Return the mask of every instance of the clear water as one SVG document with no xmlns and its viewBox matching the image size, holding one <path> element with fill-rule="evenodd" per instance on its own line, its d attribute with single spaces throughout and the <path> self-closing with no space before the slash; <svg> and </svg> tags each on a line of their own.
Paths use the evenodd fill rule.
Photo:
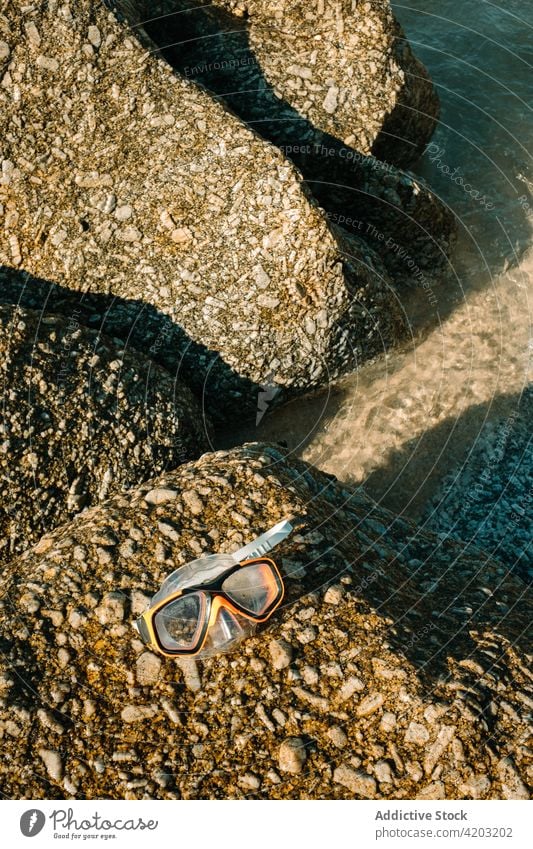
<svg viewBox="0 0 533 849">
<path fill-rule="evenodd" d="M 441 97 L 441 121 L 430 148 L 417 169 L 459 218 L 459 239 L 448 281 L 438 289 L 436 308 L 425 299 L 405 305 L 412 317 L 413 336 L 407 348 L 331 386 L 326 393 L 294 403 L 263 418 L 258 426 L 233 435 L 233 440 L 254 439 L 284 441 L 295 454 L 348 482 L 361 484 L 379 503 L 418 519 L 444 478 L 474 450 L 492 422 L 514 415 L 521 394 L 530 377 L 533 256 L 531 251 L 533 192 L 532 158 L 528 150 L 531 127 L 531 67 L 533 63 L 533 4 L 527 0 L 490 3 L 483 0 L 418 0 L 393 5 L 416 52 L 429 69 Z M 461 175 L 466 187 L 455 182 Z"/>
</svg>

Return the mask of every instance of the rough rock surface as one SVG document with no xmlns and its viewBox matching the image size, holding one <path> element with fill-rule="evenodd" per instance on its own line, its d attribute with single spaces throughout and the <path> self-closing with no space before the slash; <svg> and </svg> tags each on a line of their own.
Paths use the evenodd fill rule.
<svg viewBox="0 0 533 849">
<path fill-rule="evenodd" d="M 71 5 L 51 0 L 37 9 L 8 0 L 0 18 L 0 38 L 7 46 L 0 68 L 0 133 L 2 148 L 0 262 L 70 288 L 113 296 L 134 310 L 141 301 L 182 327 L 178 355 L 185 377 L 207 397 L 208 410 L 217 415 L 227 404 L 243 413 L 251 385 L 255 411 L 258 387 L 267 379 L 294 392 L 317 386 L 398 340 L 402 324 L 389 277 L 371 250 L 334 233 L 322 210 L 309 197 L 299 174 L 277 148 L 262 140 L 193 82 L 176 76 L 170 67 L 141 46 L 129 29 L 102 6 L 86 0 Z"/>
<path fill-rule="evenodd" d="M 108 0 L 133 27 L 133 31 L 186 78 L 202 84 L 258 134 L 277 145 L 302 172 L 311 193 L 317 198 L 333 222 L 337 221 L 375 248 L 396 282 L 416 279 L 409 258 L 436 279 L 444 271 L 455 227 L 453 216 L 435 197 L 422 180 L 395 167 L 416 161 L 432 133 L 438 111 L 437 97 L 422 65 L 415 59 L 393 16 L 388 2 L 354 3 L 273 3 L 262 0 L 243 3 L 221 0 L 209 6 L 201 2 L 184 4 L 173 0 Z"/>
<path fill-rule="evenodd" d="M 5 568 L 0 615 L 2 638 L 0 727 L 3 734 L 2 789 L 9 798 L 265 798 L 526 798 L 530 765 L 526 744 L 530 675 L 525 660 L 530 620 L 523 583 L 478 552 L 464 554 L 461 544 L 426 532 L 376 506 L 373 502 L 271 446 L 253 445 L 209 455 L 84 512 Z M 296 532 L 280 546 L 277 557 L 286 576 L 287 600 L 265 629 L 232 653 L 202 663 L 152 660 L 130 625 L 166 573 L 177 565 L 206 551 L 231 551 L 289 513 L 295 515 Z"/>
<path fill-rule="evenodd" d="M 68 318 L 40 314 L 20 308 L 0 305 L 0 560 L 5 560 L 38 540 L 42 534 L 118 489 L 135 486 L 149 477 L 195 457 L 208 448 L 209 425 L 203 421 L 200 408 L 190 391 L 163 370 L 120 342 L 80 326 L 76 311 Z"/>
<path fill-rule="evenodd" d="M 371 153 L 398 165 L 409 165 L 416 161 L 432 135 L 439 112 L 439 102 L 426 70 L 413 54 L 400 26 L 393 16 L 389 0 L 329 0 L 280 2 L 276 0 L 217 0 L 209 7 L 199 1 L 183 3 L 172 0 L 159 0 L 155 3 L 144 0 L 118 0 L 117 6 L 133 13 L 140 11 L 148 22 L 147 31 L 160 25 L 162 33 L 169 30 L 177 16 L 186 43 L 192 31 L 210 36 L 187 43 L 187 76 L 194 77 L 212 72 L 228 76 L 237 69 L 243 82 L 247 76 L 251 85 L 241 87 L 242 97 L 252 103 L 251 82 L 261 80 L 263 85 L 255 91 L 256 111 L 262 110 L 262 119 L 266 121 L 273 110 L 269 90 L 296 116 L 301 116 L 299 123 L 301 143 L 312 138 L 305 131 L 314 127 L 319 133 L 338 138 L 346 145 L 365 154 Z"/>
</svg>

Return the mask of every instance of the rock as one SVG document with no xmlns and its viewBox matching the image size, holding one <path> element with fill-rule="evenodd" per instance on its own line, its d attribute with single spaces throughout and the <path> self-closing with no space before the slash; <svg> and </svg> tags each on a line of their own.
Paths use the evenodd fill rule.
<svg viewBox="0 0 533 849">
<path fill-rule="evenodd" d="M 38 753 L 44 764 L 51 779 L 58 782 L 61 780 L 63 773 L 63 766 L 60 754 L 56 750 L 43 749 L 39 749 Z"/>
<path fill-rule="evenodd" d="M 28 550 L 4 566 L 0 580 L 0 630 L 5 639 L 0 659 L 0 728 L 4 729 L 0 782 L 7 798 L 64 798 L 65 786 L 52 784 L 48 771 L 35 769 L 40 750 L 60 752 L 63 772 L 74 798 L 223 798 L 257 790 L 240 785 L 241 776 L 254 775 L 271 798 L 472 798 L 472 777 L 485 776 L 476 791 L 486 799 L 525 793 L 528 763 L 525 749 L 529 604 L 522 580 L 507 574 L 486 554 L 428 533 L 402 517 L 394 517 L 361 492 L 350 489 L 273 445 L 254 444 L 209 454 L 107 499 L 49 532 L 47 545 Z M 295 517 L 295 532 L 276 548 L 276 561 L 285 577 L 286 600 L 266 624 L 233 651 L 202 660 L 161 658 L 143 645 L 131 624 L 170 571 L 188 561 L 194 549 L 233 551 L 287 515 Z M 299 629 L 312 621 L 317 638 L 299 648 L 281 672 L 273 667 L 280 642 L 290 645 Z M 303 743 L 290 756 L 309 754 L 309 769 L 285 773 L 278 767 L 281 743 L 295 736 Z M 324 590 L 342 571 L 351 588 L 334 608 L 324 600 Z M 409 561 L 423 562 L 425 579 L 433 581 L 447 571 L 438 593 L 424 593 Z M 177 496 L 154 506 L 146 503 L 145 494 L 156 489 L 171 489 Z M 358 705 L 379 693 L 384 698 L 378 712 L 359 717 Z M 197 517 L 187 509 L 183 493 L 197 491 L 205 510 Z M 112 751 L 137 753 L 133 766 L 112 761 Z M 175 540 L 162 535 L 157 522 L 173 525 Z M 353 694 L 340 703 L 337 694 L 347 682 Z M 491 672 L 473 680 L 472 662 Z M 322 673 L 331 663 L 339 666 L 342 677 Z M 153 778 L 157 770 L 172 778 L 162 784 Z M 483 706 L 491 705 L 490 724 L 483 722 Z M 112 564 L 98 556 L 104 550 L 114 552 Z M 365 580 L 367 559 L 372 561 L 372 581 Z M 498 594 L 487 595 L 483 588 L 497 584 Z M 464 627 L 465 605 L 471 609 L 467 632 Z M 155 558 L 163 539 L 166 558 Z M 320 571 L 294 567 L 320 563 Z M 127 540 L 139 545 L 123 555 Z M 383 670 L 401 671 L 403 675 L 383 676 Z M 343 761 L 330 764 L 335 751 Z M 504 618 L 499 604 L 509 605 Z M 244 519 L 236 528 L 235 513 Z"/>
<path fill-rule="evenodd" d="M 174 490 L 162 487 L 160 487 L 149 491 L 144 497 L 145 501 L 149 504 L 156 506 L 167 502 L 173 500 L 177 497 L 178 493 Z"/>
<path fill-rule="evenodd" d="M 438 734 L 436 739 L 432 745 L 428 747 L 424 761 L 424 770 L 427 775 L 431 775 L 437 763 L 442 756 L 445 750 L 454 738 L 456 729 L 452 726 L 442 726 Z"/>
<path fill-rule="evenodd" d="M 126 705 L 121 712 L 121 718 L 126 723 L 137 723 L 152 719 L 157 714 L 157 710 L 154 706 L 140 705 Z"/>
<path fill-rule="evenodd" d="M 139 684 L 144 685 L 152 685 L 156 683 L 159 677 L 162 663 L 161 659 L 152 652 L 143 652 L 136 661 L 136 677 Z"/>
<path fill-rule="evenodd" d="M 474 775 L 461 784 L 460 791 L 466 798 L 471 797 L 474 799 L 484 798 L 489 791 L 491 786 L 491 783 L 487 775 L 479 774 L 478 775 Z"/>
<path fill-rule="evenodd" d="M 375 798 L 377 787 L 375 779 L 371 776 L 358 770 L 354 769 L 348 765 L 344 764 L 335 769 L 333 776 L 333 781 L 345 787 L 356 796 L 362 798 Z"/>
<path fill-rule="evenodd" d="M 182 378 L 202 396 L 207 414 L 220 422 L 256 416 L 263 385 L 275 383 L 276 402 L 326 383 L 401 340 L 409 331 L 383 262 L 398 255 L 388 248 L 381 259 L 372 245 L 342 231 L 310 196 L 296 167 L 276 148 L 247 127 L 218 100 L 166 64 L 152 43 L 144 48 L 129 27 L 89 0 L 79 0 L 74 8 L 41 6 L 24 15 L 38 26 L 43 54 L 34 65 L 28 62 L 24 40 L 11 44 L 10 69 L 20 97 L 13 97 L 13 83 L 0 88 L 0 128 L 4 157 L 13 163 L 9 186 L 0 185 L 0 201 L 10 213 L 0 243 L 0 262 L 34 276 L 12 275 L 14 289 L 1 282 L 2 300 L 23 295 L 23 304 L 61 308 L 72 315 L 72 304 L 80 305 L 80 315 L 112 335 L 123 338 Z M 111 214 L 105 211 L 110 194 L 130 200 L 135 217 L 119 222 L 115 213 L 129 204 L 119 203 Z M 22 14 L 13 2 L 6 9 L 2 28 L 17 30 Z M 97 28 L 102 42 L 90 57 L 85 50 L 89 25 Z M 426 246 L 439 243 L 443 228 L 437 225 L 428 240 L 428 228 L 415 224 Z M 268 291 L 257 288 L 255 274 L 260 264 L 270 281 Z M 262 247 L 266 229 L 279 235 L 274 246 Z M 163 209 L 177 226 L 171 231 L 160 218 Z M 413 185 L 406 192 L 412 200 L 425 192 Z M 388 28 L 387 43 L 398 35 L 393 24 Z M 46 160 L 40 160 L 42 150 L 50 151 Z M 49 298 L 49 283 L 57 284 Z"/>
<path fill-rule="evenodd" d="M 307 755 L 304 741 L 299 737 L 288 737 L 281 745 L 279 749 L 278 765 L 281 771 L 293 774 L 299 774 L 302 770 L 307 758 Z"/>
<path fill-rule="evenodd" d="M 148 0 L 118 0 L 117 4 L 138 35 L 144 34 L 144 42 L 159 50 L 181 74 L 203 85 L 265 139 L 277 145 L 298 167 L 332 223 L 338 223 L 355 235 L 354 246 L 363 242 L 378 254 L 393 277 L 421 284 L 424 278 L 434 279 L 445 272 L 445 259 L 455 226 L 452 216 L 419 179 L 394 167 L 413 165 L 425 148 L 434 129 L 439 111 L 438 99 L 424 66 L 416 59 L 386 0 L 373 0 L 362 5 L 348 0 L 311 7 L 302 0 L 274 9 L 270 0 L 253 0 L 246 4 L 246 21 L 234 16 L 239 9 L 233 0 L 219 0 L 214 4 L 187 10 L 187 39 L 183 38 L 183 19 L 170 15 L 154 18 Z M 303 326 L 314 326 L 316 321 L 309 316 Z M 424 268 L 424 276 L 409 269 L 418 268 Z M 162 5 L 171 12 L 170 0 Z M 272 235 L 263 244 L 270 247 Z M 237 62 L 227 60 L 239 55 Z"/>
<path fill-rule="evenodd" d="M 363 717 L 371 715 L 383 705 L 384 699 L 382 693 L 373 693 L 366 697 L 357 705 L 356 712 L 358 716 Z"/>
<path fill-rule="evenodd" d="M 364 683 L 358 676 L 349 676 L 344 682 L 338 692 L 338 699 L 340 702 L 344 702 L 351 698 L 357 692 L 361 692 L 365 687 Z"/>
<path fill-rule="evenodd" d="M 283 640 L 270 640 L 269 647 L 272 665 L 275 670 L 280 670 L 288 667 L 291 662 L 293 653 L 292 646 Z"/>
<path fill-rule="evenodd" d="M 418 745 L 424 745 L 429 739 L 429 733 L 426 727 L 420 723 L 416 722 L 411 722 L 405 735 L 405 742 L 410 743 L 414 743 Z"/>
<path fill-rule="evenodd" d="M 521 778 L 511 757 L 508 756 L 500 760 L 497 767 L 502 789 L 502 794 L 505 799 L 529 799 L 529 793 L 527 788 Z"/>
<path fill-rule="evenodd" d="M 326 149 L 328 140 L 335 136 L 365 154 L 372 152 L 393 163 L 412 164 L 424 149 L 432 134 L 439 112 L 438 99 L 424 67 L 414 56 L 402 30 L 393 16 L 388 2 L 373 0 L 362 5 L 347 1 L 311 5 L 302 0 L 286 5 L 274 5 L 268 0 L 247 0 L 245 23 L 234 15 L 239 5 L 233 0 L 217 0 L 207 11 L 202 7 L 188 19 L 189 35 L 196 35 L 195 44 L 184 44 L 169 57 L 193 79 L 201 81 L 210 89 L 235 92 L 229 102 L 238 113 L 249 120 L 259 114 L 263 117 L 272 114 L 273 91 L 285 104 L 285 115 L 299 115 L 298 136 L 282 135 L 283 127 L 268 126 L 278 143 L 311 143 L 317 138 L 310 134 L 309 127 L 321 131 Z M 118 5 L 136 22 L 149 19 L 148 1 L 119 0 Z M 155 40 L 164 27 L 156 22 L 144 24 L 146 30 Z M 237 55 L 242 58 L 238 65 L 223 60 Z M 262 91 L 256 86 L 259 79 L 263 80 Z"/>
<path fill-rule="evenodd" d="M 348 738 L 346 734 L 343 729 L 338 726 L 333 726 L 328 730 L 327 735 L 331 741 L 336 747 L 341 749 L 345 747 L 348 742 Z"/>
<path fill-rule="evenodd" d="M 0 348 L 3 379 L 11 389 L 3 394 L 2 422 L 4 450 L 0 452 L 0 559 L 5 560 L 35 542 L 44 533 L 118 489 L 133 486 L 153 474 L 198 455 L 205 448 L 207 435 L 199 408 L 190 391 L 163 370 L 130 349 L 80 325 L 74 314 L 68 320 L 0 304 Z M 106 538 L 101 545 L 113 545 Z"/>
<path fill-rule="evenodd" d="M 393 777 L 390 765 L 388 761 L 384 760 L 378 760 L 374 768 L 374 773 L 379 783 L 393 783 Z"/>
<path fill-rule="evenodd" d="M 327 589 L 324 595 L 324 601 L 328 604 L 335 605 L 339 604 L 343 597 L 345 593 L 344 588 L 340 585 L 335 585 Z"/>
</svg>

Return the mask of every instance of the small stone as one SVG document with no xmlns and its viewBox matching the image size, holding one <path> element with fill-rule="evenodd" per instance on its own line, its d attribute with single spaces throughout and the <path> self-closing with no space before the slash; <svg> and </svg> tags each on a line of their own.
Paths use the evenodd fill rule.
<svg viewBox="0 0 533 849">
<path fill-rule="evenodd" d="M 33 46 L 40 46 L 41 42 L 41 38 L 35 23 L 31 22 L 25 23 L 25 30 L 29 40 Z"/>
<path fill-rule="evenodd" d="M 392 783 L 393 779 L 391 768 L 389 762 L 383 759 L 381 759 L 376 762 L 374 769 L 374 773 L 379 783 Z"/>
<path fill-rule="evenodd" d="M 121 592 L 113 591 L 105 594 L 101 604 L 95 611 L 96 616 L 99 622 L 103 625 L 122 622 L 125 616 L 126 602 L 125 596 Z"/>
<path fill-rule="evenodd" d="M 272 665 L 275 670 L 280 670 L 289 666 L 291 662 L 293 654 L 292 646 L 283 640 L 271 640 L 269 644 L 269 650 L 270 652 Z"/>
<path fill-rule="evenodd" d="M 333 726 L 328 729 L 327 734 L 328 737 L 335 746 L 340 749 L 344 748 L 348 742 L 348 738 L 346 734 L 343 729 L 338 726 Z"/>
<path fill-rule="evenodd" d="M 130 218 L 133 214 L 133 210 L 131 206 L 127 205 L 121 205 L 116 208 L 114 214 L 116 219 L 120 221 L 124 221 Z"/>
<path fill-rule="evenodd" d="M 178 492 L 169 488 L 163 487 L 159 487 L 149 491 L 149 492 L 145 494 L 144 499 L 148 504 L 155 505 L 160 505 L 176 499 L 178 494 Z"/>
<path fill-rule="evenodd" d="M 383 705 L 384 699 L 382 693 L 374 693 L 366 697 L 357 705 L 356 712 L 357 716 L 361 717 L 370 715 L 379 709 Z"/>
<path fill-rule="evenodd" d="M 418 799 L 425 799 L 429 800 L 434 799 L 445 799 L 445 785 L 440 781 L 436 781 L 424 787 L 415 798 Z"/>
<path fill-rule="evenodd" d="M 489 791 L 491 787 L 491 782 L 486 774 L 478 774 L 471 777 L 459 786 L 460 792 L 465 796 L 470 796 L 474 799 L 479 799 L 484 797 Z"/>
<path fill-rule="evenodd" d="M 388 711 L 383 714 L 380 725 L 381 729 L 386 732 L 390 732 L 395 728 L 396 724 L 396 715 L 393 713 Z"/>
<path fill-rule="evenodd" d="M 323 103 L 323 107 L 325 111 L 329 114 L 333 114 L 336 110 L 337 106 L 337 101 L 339 90 L 336 86 L 332 86 L 329 88 Z"/>
<path fill-rule="evenodd" d="M 193 238 L 193 234 L 189 228 L 185 227 L 186 228 L 178 228 L 174 229 L 171 233 L 171 238 L 175 243 L 180 244 L 185 244 Z"/>
<path fill-rule="evenodd" d="M 265 294 L 260 294 L 257 299 L 257 304 L 262 307 L 269 309 L 275 309 L 279 306 L 280 302 L 279 298 Z"/>
<path fill-rule="evenodd" d="M 239 778 L 239 783 L 243 788 L 253 790 L 257 790 L 260 788 L 261 784 L 260 780 L 257 776 L 250 772 L 248 772 Z"/>
<path fill-rule="evenodd" d="M 455 726 L 442 726 L 438 734 L 436 739 L 428 749 L 424 761 L 424 769 L 427 776 L 431 775 L 435 766 L 449 744 L 453 739 L 455 735 Z"/>
<path fill-rule="evenodd" d="M 301 631 L 296 635 L 299 642 L 300 642 L 304 645 L 314 641 L 317 638 L 318 634 L 317 630 L 312 626 L 308 626 Z"/>
<path fill-rule="evenodd" d="M 324 602 L 328 604 L 334 605 L 338 605 L 341 601 L 345 593 L 344 587 L 341 585 L 336 585 L 328 588 L 324 595 Z"/>
<path fill-rule="evenodd" d="M 505 799 L 529 799 L 529 794 L 527 788 L 519 775 L 513 762 L 510 757 L 506 757 L 499 761 L 497 768 L 502 788 L 502 794 Z"/>
<path fill-rule="evenodd" d="M 199 515 L 203 512 L 204 506 L 198 494 L 195 490 L 189 490 L 184 492 L 182 496 L 183 500 L 193 515 Z"/>
<path fill-rule="evenodd" d="M 345 680 L 345 681 L 339 690 L 337 696 L 338 701 L 343 702 L 349 699 L 357 692 L 364 690 L 365 686 L 363 681 L 358 676 L 351 676 Z"/>
<path fill-rule="evenodd" d="M 202 689 L 202 684 L 197 664 L 194 658 L 182 657 L 178 657 L 176 660 L 182 671 L 185 684 L 192 692 L 197 692 Z"/>
<path fill-rule="evenodd" d="M 89 41 L 94 47 L 98 48 L 101 44 L 101 34 L 99 28 L 95 25 L 90 25 L 88 29 L 88 37 Z"/>
<path fill-rule="evenodd" d="M 124 722 L 133 723 L 151 719 L 157 714 L 157 710 L 155 706 L 139 705 L 128 705 L 121 711 L 121 716 Z"/>
<path fill-rule="evenodd" d="M 407 729 L 405 736 L 405 742 L 410 743 L 414 743 L 418 745 L 424 745 L 429 739 L 429 732 L 425 726 L 416 722 L 411 722 Z"/>
<path fill-rule="evenodd" d="M 281 745 L 279 751 L 279 767 L 281 771 L 293 774 L 297 774 L 301 772 L 307 758 L 304 741 L 299 737 L 288 737 Z"/>
<path fill-rule="evenodd" d="M 47 57 L 43 55 L 39 55 L 36 60 L 36 65 L 40 68 L 44 70 L 48 70 L 54 72 L 59 69 L 59 64 L 56 59 L 51 57 Z"/>
<path fill-rule="evenodd" d="M 364 798 L 374 798 L 376 794 L 377 786 L 375 779 L 371 776 L 361 771 L 344 764 L 336 768 L 333 775 L 334 782 L 342 785 L 355 795 Z"/>
<path fill-rule="evenodd" d="M 307 665 L 302 668 L 302 677 L 306 684 L 310 686 L 314 686 L 319 680 L 319 676 L 316 668 Z"/>
<path fill-rule="evenodd" d="M 54 750 L 46 749 L 42 748 L 37 751 L 42 760 L 50 777 L 56 781 L 60 781 L 63 773 L 63 767 L 61 758 L 58 752 Z"/>
<path fill-rule="evenodd" d="M 160 658 L 152 652 L 146 651 L 141 654 L 137 660 L 136 665 L 136 676 L 138 683 L 142 686 L 152 685 L 156 683 L 159 677 L 161 670 L 162 662 Z"/>
<path fill-rule="evenodd" d="M 0 41 L 0 61 L 4 60 L 8 58 L 10 54 L 10 49 L 8 44 L 4 41 Z"/>
<path fill-rule="evenodd" d="M 137 228 L 133 226 L 128 226 L 117 232 L 118 237 L 123 241 L 128 242 L 136 242 L 141 240 L 142 236 L 141 232 Z"/>
</svg>

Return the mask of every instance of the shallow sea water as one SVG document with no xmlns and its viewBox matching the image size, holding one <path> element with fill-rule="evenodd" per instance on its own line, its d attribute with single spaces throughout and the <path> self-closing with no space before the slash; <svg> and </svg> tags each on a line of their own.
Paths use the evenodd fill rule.
<svg viewBox="0 0 533 849">
<path fill-rule="evenodd" d="M 531 131 L 531 67 L 533 63 L 533 5 L 525 0 L 491 3 L 480 0 L 421 0 L 392 4 L 414 49 L 428 68 L 441 98 L 441 118 L 431 145 L 416 169 L 458 217 L 459 234 L 447 280 L 435 289 L 437 304 L 432 306 L 424 293 L 405 297 L 405 306 L 412 320 L 412 338 L 403 351 L 393 353 L 330 386 L 329 391 L 293 403 L 264 417 L 259 425 L 231 435 L 234 443 L 247 439 L 285 441 L 293 453 L 344 481 L 362 485 L 382 505 L 438 527 L 439 489 L 445 476 L 458 469 L 494 430 L 495 423 L 523 421 L 522 393 L 530 380 L 533 261 L 533 172 L 529 138 Z M 455 484 L 456 499 L 464 498 L 460 473 Z M 468 191 L 452 180 L 462 175 Z M 454 498 L 454 487 L 447 482 L 447 498 Z"/>
</svg>

